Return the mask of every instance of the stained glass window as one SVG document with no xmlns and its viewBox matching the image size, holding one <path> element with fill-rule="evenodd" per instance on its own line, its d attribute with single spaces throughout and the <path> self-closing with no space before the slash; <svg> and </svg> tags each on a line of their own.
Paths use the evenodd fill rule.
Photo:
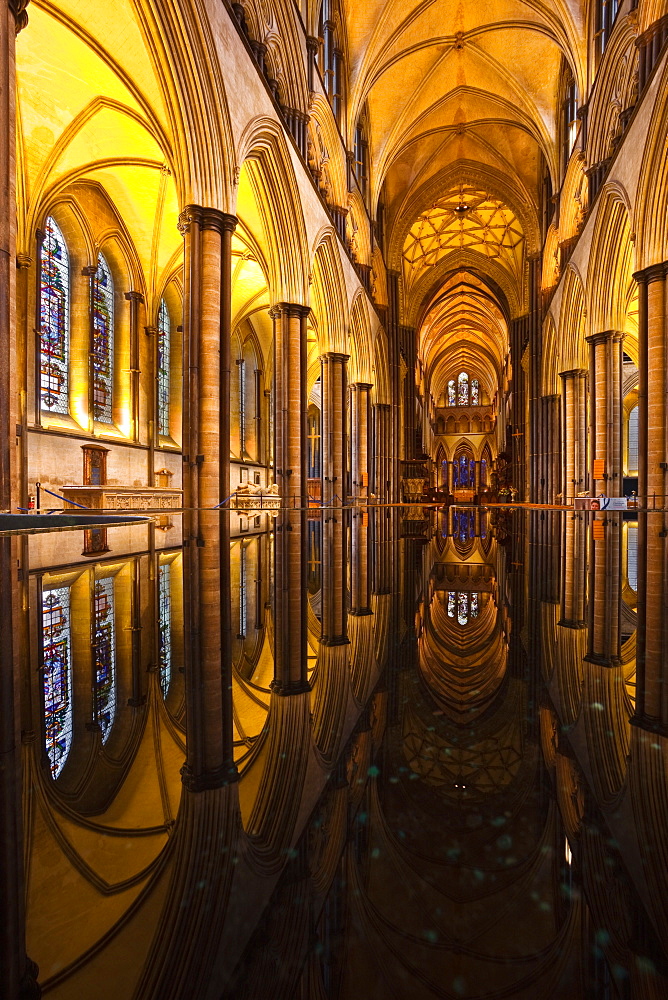
<svg viewBox="0 0 668 1000">
<path fill-rule="evenodd" d="M 170 686 L 172 670 L 172 648 L 171 597 L 171 564 L 159 564 L 158 575 L 158 609 L 159 613 L 158 632 L 158 644 L 159 678 L 163 698 L 166 698 Z"/>
<path fill-rule="evenodd" d="M 238 366 L 239 392 L 239 420 L 240 442 L 241 453 L 245 452 L 246 436 L 246 384 L 245 361 L 242 359 L 237 362 Z"/>
<path fill-rule="evenodd" d="M 442 488 L 447 489 L 448 485 L 448 464 L 447 460 L 442 460 L 441 467 L 441 482 Z"/>
<path fill-rule="evenodd" d="M 46 222 L 45 235 L 41 251 L 40 304 L 40 385 L 41 407 L 47 411 L 68 414 L 69 318 L 69 256 L 64 238 L 54 219 L 49 217 Z"/>
<path fill-rule="evenodd" d="M 105 423 L 113 423 L 112 401 L 113 383 L 114 294 L 113 279 L 105 258 L 100 253 L 97 263 L 97 269 L 93 279 L 93 336 L 92 351 L 93 373 L 93 414 L 95 420 Z"/>
<path fill-rule="evenodd" d="M 160 303 L 158 315 L 157 356 L 157 383 L 158 405 L 158 431 L 160 435 L 170 436 L 170 347 L 171 328 L 169 312 L 163 298 Z"/>
<path fill-rule="evenodd" d="M 627 470 L 629 475 L 633 475 L 638 473 L 638 450 L 639 410 L 637 404 L 630 412 L 628 426 L 628 453 Z"/>
<path fill-rule="evenodd" d="M 479 381 L 476 379 L 472 379 L 470 385 L 470 401 L 472 405 L 479 405 L 480 399 L 480 394 Z"/>
<path fill-rule="evenodd" d="M 484 487 L 487 483 L 487 459 L 483 458 L 480 464 L 480 485 Z"/>
<path fill-rule="evenodd" d="M 95 581 L 93 600 L 93 656 L 95 707 L 95 716 L 102 732 L 102 743 L 107 741 L 113 725 L 116 707 L 116 658 L 113 578 L 112 576 Z"/>
<path fill-rule="evenodd" d="M 458 625 L 463 626 L 468 624 L 470 620 L 476 618 L 479 612 L 479 598 L 478 594 L 470 594 L 466 592 L 449 592 L 447 598 L 447 613 L 450 618 L 457 618 Z"/>
<path fill-rule="evenodd" d="M 71 747 L 72 737 L 72 663 L 71 640 L 70 593 L 68 586 L 44 591 L 42 597 L 43 691 L 44 697 L 45 746 L 53 779 L 58 777 L 65 763 Z"/>
<path fill-rule="evenodd" d="M 467 372 L 461 372 L 458 377 L 457 384 L 458 382 L 458 396 L 457 394 L 458 405 L 467 405 L 469 402 L 469 380 Z"/>
<path fill-rule="evenodd" d="M 455 406 L 457 403 L 457 398 L 455 384 L 455 380 L 449 380 L 447 388 L 447 392 L 448 406 Z"/>
</svg>

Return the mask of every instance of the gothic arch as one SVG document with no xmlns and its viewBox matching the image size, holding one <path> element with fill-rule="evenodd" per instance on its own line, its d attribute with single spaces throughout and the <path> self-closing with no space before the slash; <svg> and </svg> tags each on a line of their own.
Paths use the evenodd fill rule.
<svg viewBox="0 0 668 1000">
<path fill-rule="evenodd" d="M 320 353 L 331 352 L 345 353 L 347 320 L 346 311 L 347 295 L 336 235 L 333 229 L 327 228 L 318 234 L 315 250 L 313 256 L 311 296 L 312 308 L 318 319 L 318 344 Z"/>
<path fill-rule="evenodd" d="M 608 184 L 598 198 L 598 208 L 588 266 L 588 307 L 589 333 L 595 333 L 611 329 L 624 331 L 626 323 L 626 303 L 628 290 L 632 280 L 634 251 L 631 239 L 632 229 L 628 198 L 625 190 L 618 184 Z"/>
<path fill-rule="evenodd" d="M 561 346 L 561 370 L 569 370 L 588 367 L 588 357 L 585 339 L 585 307 L 584 290 L 581 277 L 574 265 L 569 265 L 565 278 L 558 325 L 558 342 Z"/>
</svg>

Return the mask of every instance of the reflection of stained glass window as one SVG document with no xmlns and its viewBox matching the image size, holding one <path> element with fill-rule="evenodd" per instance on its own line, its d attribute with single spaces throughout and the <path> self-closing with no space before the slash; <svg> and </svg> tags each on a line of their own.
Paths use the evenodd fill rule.
<svg viewBox="0 0 668 1000">
<path fill-rule="evenodd" d="M 43 409 L 64 414 L 68 413 L 69 316 L 69 256 L 63 236 L 55 221 L 49 217 L 46 222 L 45 235 L 41 253 L 40 298 L 40 385 L 41 405 Z"/>
<path fill-rule="evenodd" d="M 102 731 L 102 743 L 106 742 L 113 724 L 116 706 L 116 665 L 113 576 L 95 581 L 93 600 L 93 656 L 95 691 L 95 707 L 96 719 Z"/>
<path fill-rule="evenodd" d="M 458 611 L 457 620 L 460 625 L 465 625 L 468 621 L 468 595 L 465 593 L 458 593 Z"/>
<path fill-rule="evenodd" d="M 158 574 L 158 592 L 159 614 L 158 641 L 159 674 L 160 684 L 163 698 L 166 698 L 170 686 L 172 669 L 172 652 L 171 645 L 172 635 L 171 612 L 171 596 L 170 577 L 171 567 L 169 563 L 159 565 Z"/>
<path fill-rule="evenodd" d="M 480 401 L 480 396 L 479 383 L 477 379 L 472 379 L 470 387 L 470 401 L 472 405 L 478 405 Z"/>
<path fill-rule="evenodd" d="M 160 435 L 169 436 L 170 430 L 170 345 L 171 328 L 169 312 L 163 298 L 160 303 L 158 316 L 157 364 L 158 423 Z"/>
<path fill-rule="evenodd" d="M 246 546 L 242 544 L 240 554 L 240 594 L 239 617 L 239 638 L 245 638 L 247 627 L 247 593 Z"/>
<path fill-rule="evenodd" d="M 479 595 L 465 592 L 449 592 L 447 596 L 447 613 L 450 618 L 456 617 L 459 625 L 464 626 L 468 624 L 470 620 L 477 617 L 479 613 Z"/>
<path fill-rule="evenodd" d="M 448 406 L 455 406 L 457 403 L 457 399 L 455 385 L 455 380 L 449 380 L 447 388 L 447 392 Z"/>
<path fill-rule="evenodd" d="M 473 511 L 460 509 L 456 509 L 453 514 L 453 536 L 455 540 L 460 542 L 465 543 L 473 539 L 475 535 L 475 515 Z"/>
<path fill-rule="evenodd" d="M 449 617 L 454 617 L 455 613 L 456 603 L 456 594 L 453 592 L 449 592 L 447 600 L 447 612 Z"/>
<path fill-rule="evenodd" d="M 93 370 L 93 411 L 94 419 L 104 423 L 112 423 L 113 357 L 114 296 L 113 279 L 105 258 L 100 253 L 97 263 L 97 269 L 93 279 L 93 341 L 92 348 Z"/>
<path fill-rule="evenodd" d="M 474 618 L 478 616 L 479 606 L 479 598 L 477 593 L 470 595 L 470 617 Z"/>
<path fill-rule="evenodd" d="M 458 377 L 458 405 L 467 405 L 469 402 L 469 380 L 467 372 L 461 372 Z"/>
<path fill-rule="evenodd" d="M 44 699 L 45 745 L 53 779 L 58 777 L 70 752 L 72 737 L 72 702 L 71 698 L 72 676 L 72 664 L 70 622 L 70 591 L 67 586 L 42 592 L 43 685 Z"/>
</svg>

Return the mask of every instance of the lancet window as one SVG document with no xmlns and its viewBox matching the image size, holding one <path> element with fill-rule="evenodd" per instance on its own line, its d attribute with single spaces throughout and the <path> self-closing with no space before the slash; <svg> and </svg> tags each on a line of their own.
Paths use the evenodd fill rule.
<svg viewBox="0 0 668 1000">
<path fill-rule="evenodd" d="M 93 315 L 92 346 L 93 384 L 93 415 L 95 420 L 109 424 L 113 423 L 113 379 L 114 321 L 114 287 L 111 272 L 104 256 L 99 254 L 97 264 L 97 269 L 92 281 Z"/>
<path fill-rule="evenodd" d="M 40 295 L 40 397 L 42 409 L 55 413 L 68 414 L 70 332 L 70 267 L 68 250 L 62 233 L 54 219 L 50 216 L 46 221 L 44 241 L 41 250 Z"/>
<path fill-rule="evenodd" d="M 96 580 L 93 593 L 92 637 L 94 684 L 95 718 L 101 729 L 103 744 L 108 740 L 114 720 L 116 707 L 116 653 L 114 603 L 114 581 L 112 576 Z"/>
<path fill-rule="evenodd" d="M 468 624 L 470 620 L 477 618 L 479 613 L 479 596 L 477 593 L 459 592 L 449 592 L 447 599 L 447 612 L 449 617 L 457 620 L 459 626 L 464 626 Z"/>
<path fill-rule="evenodd" d="M 70 587 L 61 587 L 43 591 L 41 604 L 42 634 L 43 683 L 45 746 L 52 777 L 57 778 L 62 770 L 71 748 L 73 723 L 72 692 L 72 659 Z"/>
<path fill-rule="evenodd" d="M 456 379 L 449 380 L 447 387 L 447 394 L 448 406 L 457 406 L 480 405 L 480 387 L 478 379 L 469 379 L 468 372 L 461 372 Z"/>
<path fill-rule="evenodd" d="M 163 436 L 169 436 L 170 432 L 170 372 L 171 326 L 169 312 L 165 300 L 161 299 L 158 315 L 157 340 L 157 384 L 158 406 L 158 426 L 159 434 Z"/>
</svg>

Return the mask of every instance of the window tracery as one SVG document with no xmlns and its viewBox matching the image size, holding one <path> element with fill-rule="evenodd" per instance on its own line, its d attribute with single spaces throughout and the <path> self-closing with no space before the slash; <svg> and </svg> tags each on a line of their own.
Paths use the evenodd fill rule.
<svg viewBox="0 0 668 1000">
<path fill-rule="evenodd" d="M 457 406 L 480 405 L 480 387 L 479 380 L 475 379 L 469 379 L 468 372 L 461 372 L 456 380 L 454 379 L 449 380 L 447 386 L 447 397 L 448 407 Z"/>
<path fill-rule="evenodd" d="M 111 272 L 104 256 L 100 254 L 97 261 L 97 266 L 92 285 L 93 307 L 92 357 L 93 373 L 93 416 L 96 421 L 109 424 L 113 423 L 113 371 L 114 329 L 114 287 Z"/>
<path fill-rule="evenodd" d="M 70 267 L 67 246 L 61 230 L 53 218 L 49 217 L 46 221 L 44 241 L 41 250 L 40 297 L 40 396 L 42 409 L 56 413 L 67 414 L 69 410 L 68 395 L 69 383 L 70 323 Z"/>
</svg>

